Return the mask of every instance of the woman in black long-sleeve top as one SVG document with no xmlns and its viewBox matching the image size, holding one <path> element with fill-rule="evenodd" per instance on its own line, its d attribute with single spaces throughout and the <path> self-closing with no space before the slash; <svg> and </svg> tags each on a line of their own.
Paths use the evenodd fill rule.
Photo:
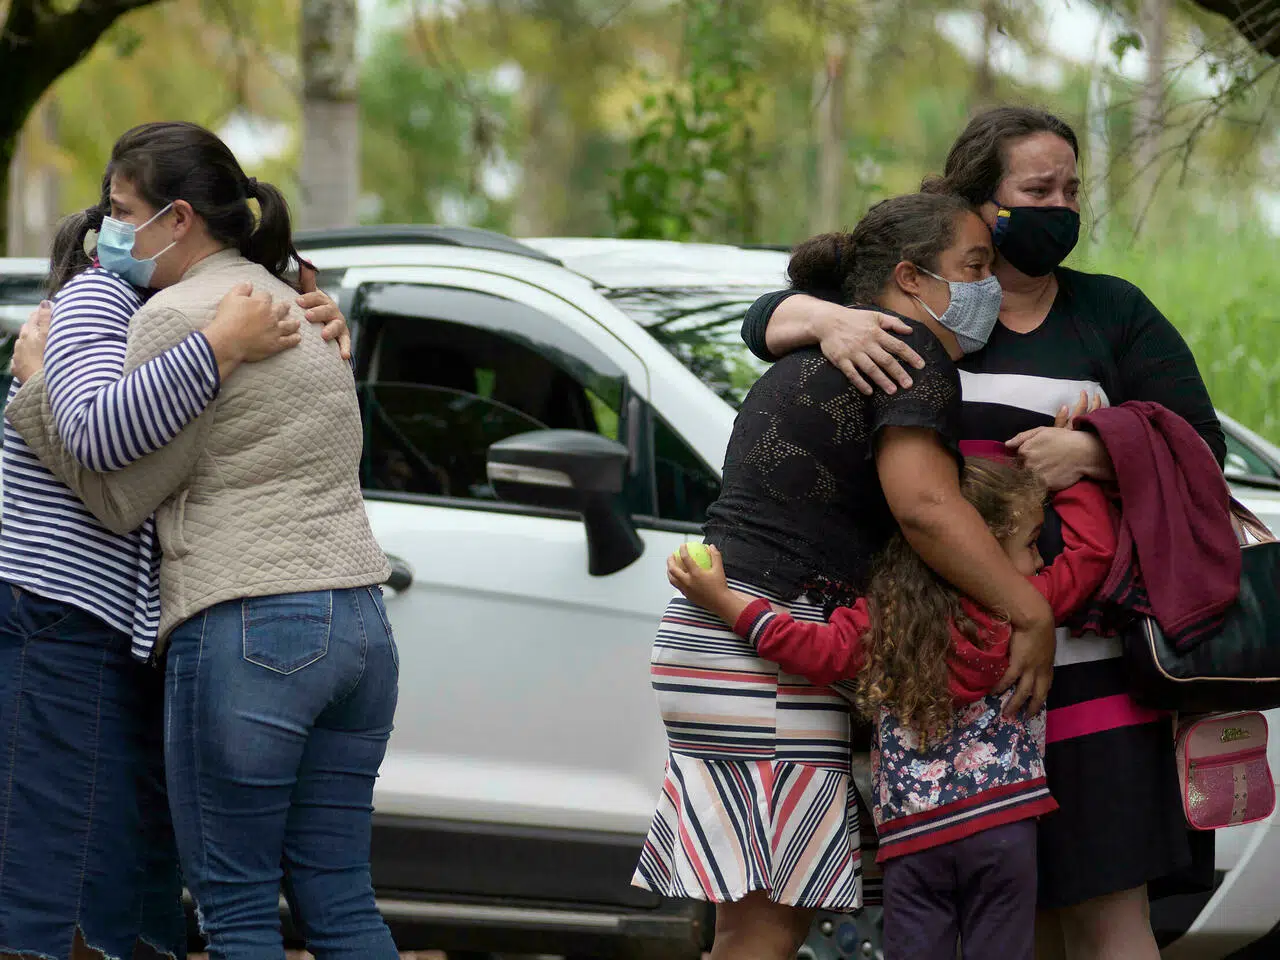
<svg viewBox="0 0 1280 960">
<path fill-rule="evenodd" d="M 795 250 L 788 272 L 796 289 L 839 292 L 848 303 L 870 303 L 895 314 L 907 328 L 906 339 L 926 361 L 913 391 L 863 396 L 815 349 L 795 351 L 760 377 L 741 406 L 726 453 L 721 495 L 708 512 L 707 539 L 723 553 L 725 569 L 738 589 L 776 602 L 802 619 L 821 620 L 829 607 L 852 602 L 864 589 L 875 557 L 898 528 L 931 567 L 970 595 L 1005 613 L 1012 627 L 1009 710 L 1024 702 L 1038 711 L 1052 673 L 1053 615 L 1039 592 L 1020 574 L 961 491 L 956 433 L 960 404 L 959 375 L 952 360 L 982 344 L 996 321 L 1000 293 L 991 276 L 992 238 L 969 204 L 954 196 L 912 195 L 883 201 L 850 233 L 816 237 Z M 854 910 L 860 897 L 857 815 L 851 797 L 849 708 L 844 698 L 757 657 L 752 644 L 719 619 L 677 595 L 667 607 L 653 647 L 652 680 L 670 743 L 666 777 L 633 883 L 666 896 L 699 898 L 717 903 L 713 960 L 786 960 L 795 956 L 816 909 Z"/>
<path fill-rule="evenodd" d="M 1156 401 L 1193 424 L 1222 463 L 1226 441 L 1195 362 L 1183 339 L 1137 287 L 1120 279 L 1060 267 L 1077 240 L 1079 225 L 1077 138 L 1064 121 L 1040 111 L 999 107 L 974 118 L 952 148 L 943 178 L 926 183 L 926 189 L 958 194 L 976 205 L 992 230 L 1004 299 L 998 324 L 985 349 L 960 360 L 963 402 L 961 437 L 1007 441 L 1056 491 L 1082 478 L 1112 480 L 1113 466 L 1095 435 L 1053 427 L 1055 413 L 1076 409 L 1082 395 L 1094 402 Z M 1212 883 L 1212 834 L 1189 835 L 1182 815 L 1169 720 L 1145 721 L 1129 700 L 1116 638 L 1059 638 L 1049 716 L 1048 779 L 1061 811 L 1041 822 L 1039 844 L 1039 896 L 1048 942 L 1064 933 L 1078 956 L 1155 960 L 1159 954 L 1148 918 L 1148 884 Z M 879 344 L 893 319 L 786 291 L 763 296 L 749 312 L 742 334 L 753 351 L 766 360 L 815 343 L 854 380 L 877 365 L 902 377 Z M 1066 710 L 1091 718 L 1086 736 L 1054 722 Z M 1041 548 L 1053 556 L 1052 541 Z"/>
</svg>

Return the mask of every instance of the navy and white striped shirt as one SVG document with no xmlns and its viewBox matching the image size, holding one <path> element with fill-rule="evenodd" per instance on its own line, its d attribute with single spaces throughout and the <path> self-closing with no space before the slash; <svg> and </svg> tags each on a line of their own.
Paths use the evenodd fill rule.
<svg viewBox="0 0 1280 960">
<path fill-rule="evenodd" d="M 45 357 L 45 379 L 59 433 L 68 450 L 88 469 L 103 472 L 120 469 L 168 443 L 214 399 L 220 386 L 216 360 L 208 341 L 199 332 L 125 376 L 123 372 L 129 322 L 143 301 L 136 290 L 119 276 L 95 267 L 70 280 L 56 297 Z M 94 517 L 70 489 L 44 467 L 6 418 L 4 423 L 2 520 L 0 524 L 0 578 L 41 596 L 73 605 L 132 637 L 132 654 L 146 661 L 155 643 L 159 617 L 159 557 L 153 520 L 128 535 L 113 534 Z"/>
</svg>

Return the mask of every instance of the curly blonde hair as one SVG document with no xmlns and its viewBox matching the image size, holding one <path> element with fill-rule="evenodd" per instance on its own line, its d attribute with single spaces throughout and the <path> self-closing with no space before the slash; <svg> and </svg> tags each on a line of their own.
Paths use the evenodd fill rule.
<svg viewBox="0 0 1280 960">
<path fill-rule="evenodd" d="M 927 740 L 943 735 L 951 727 L 954 706 L 948 684 L 952 625 L 974 644 L 982 643 L 977 626 L 961 607 L 961 594 L 932 570 L 898 532 L 878 558 L 867 593 L 871 623 L 867 647 L 867 662 L 857 679 L 856 705 L 872 718 L 879 707 L 889 708 L 899 722 Z M 961 483 L 962 495 L 976 508 L 997 540 L 1003 543 L 1018 530 L 1028 513 L 1043 505 L 1047 490 L 1036 475 L 1021 465 L 973 458 L 965 464 Z"/>
</svg>

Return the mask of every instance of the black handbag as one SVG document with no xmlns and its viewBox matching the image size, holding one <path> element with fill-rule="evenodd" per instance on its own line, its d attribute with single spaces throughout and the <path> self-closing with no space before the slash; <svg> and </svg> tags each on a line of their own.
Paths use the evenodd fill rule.
<svg viewBox="0 0 1280 960">
<path fill-rule="evenodd" d="M 1165 636 L 1153 617 L 1139 617 L 1123 636 L 1123 649 L 1131 694 L 1142 706 L 1191 713 L 1280 708 L 1280 543 L 1259 519 L 1233 499 L 1232 513 L 1242 545 L 1241 587 L 1238 600 L 1228 612 L 1221 629 L 1185 651 L 1179 651 Z"/>
</svg>

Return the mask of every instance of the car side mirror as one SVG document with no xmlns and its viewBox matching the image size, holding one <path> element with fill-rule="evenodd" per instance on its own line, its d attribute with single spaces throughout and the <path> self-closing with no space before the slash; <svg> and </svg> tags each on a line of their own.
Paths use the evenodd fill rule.
<svg viewBox="0 0 1280 960">
<path fill-rule="evenodd" d="M 573 511 L 582 515 L 586 529 L 588 552 L 588 572 L 594 576 L 606 576 L 627 567 L 643 554 L 644 545 L 620 500 L 630 457 L 626 446 L 600 435 L 584 431 L 547 429 L 513 435 L 489 446 L 486 471 L 496 494 L 501 499 L 530 506 Z"/>
</svg>

